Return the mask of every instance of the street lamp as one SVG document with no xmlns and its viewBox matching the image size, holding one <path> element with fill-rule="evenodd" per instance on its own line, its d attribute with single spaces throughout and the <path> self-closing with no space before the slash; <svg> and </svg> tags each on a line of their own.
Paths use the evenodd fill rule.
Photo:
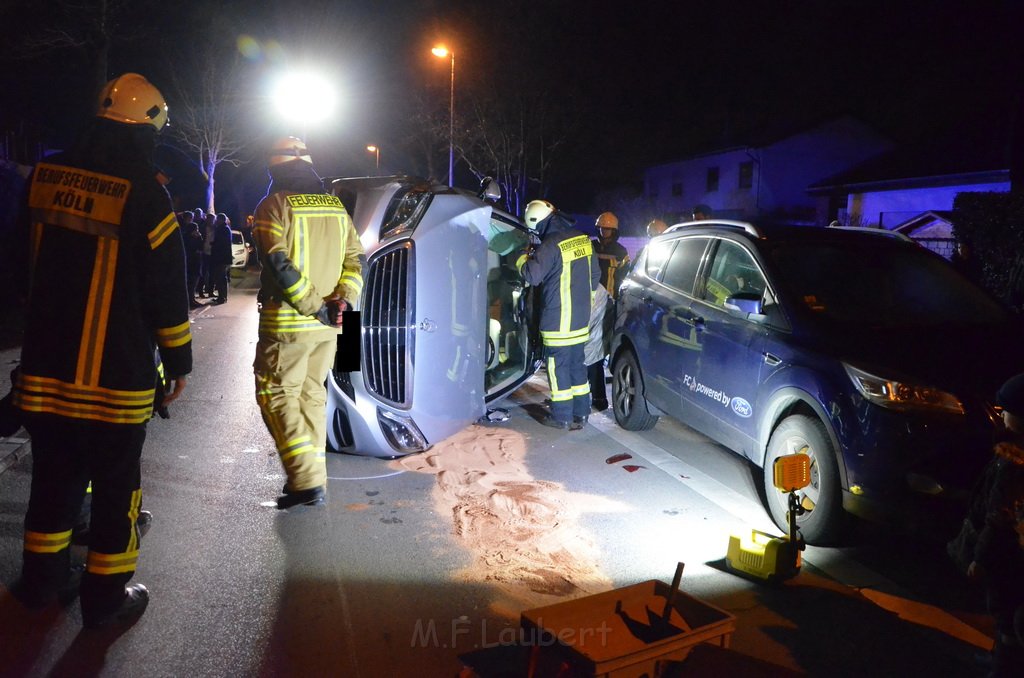
<svg viewBox="0 0 1024 678">
<path fill-rule="evenodd" d="M 366 148 L 367 151 L 375 154 L 376 160 L 376 166 L 377 172 L 379 175 L 380 163 L 379 164 L 380 157 L 380 150 L 378 146 L 374 145 L 367 145 Z"/>
<path fill-rule="evenodd" d="M 454 86 L 455 64 L 455 56 L 454 52 L 443 46 L 432 47 L 431 53 L 440 58 L 450 56 L 451 64 L 450 106 L 449 163 L 449 187 L 453 186 L 454 146 Z"/>
</svg>

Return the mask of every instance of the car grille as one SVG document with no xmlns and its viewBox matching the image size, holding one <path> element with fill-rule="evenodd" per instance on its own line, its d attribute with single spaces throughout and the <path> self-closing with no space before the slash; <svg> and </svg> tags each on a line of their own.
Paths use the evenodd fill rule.
<svg viewBox="0 0 1024 678">
<path fill-rule="evenodd" d="M 368 264 L 362 308 L 363 368 L 364 380 L 368 390 L 382 400 L 394 406 L 407 407 L 414 341 L 411 322 L 414 312 L 410 279 L 413 279 L 415 257 L 412 242 L 406 241 L 377 255 Z"/>
</svg>

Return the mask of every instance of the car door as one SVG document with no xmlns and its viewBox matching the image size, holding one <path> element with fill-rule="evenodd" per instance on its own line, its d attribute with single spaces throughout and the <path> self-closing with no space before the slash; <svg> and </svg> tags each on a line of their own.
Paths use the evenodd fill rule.
<svg viewBox="0 0 1024 678">
<path fill-rule="evenodd" d="M 514 217 L 495 210 L 491 215 L 487 237 L 486 265 L 487 323 L 485 355 L 485 381 L 486 401 L 492 402 L 511 392 L 534 373 L 538 356 L 537 314 L 534 307 L 535 289 L 526 286 L 516 265 L 516 259 L 529 243 L 529 233 Z"/>
<path fill-rule="evenodd" d="M 698 286 L 697 299 L 691 308 L 697 360 L 687 365 L 683 380 L 686 387 L 685 400 L 688 405 L 710 415 L 705 431 L 721 442 L 752 456 L 756 435 L 754 406 L 756 402 L 767 332 L 762 319 L 727 308 L 726 302 L 733 294 L 742 293 L 765 296 L 767 286 L 764 274 L 751 252 L 740 242 L 723 238 L 716 239 Z"/>
<path fill-rule="evenodd" d="M 641 364 L 646 363 L 644 370 L 646 387 L 650 397 L 658 407 L 674 417 L 681 418 L 683 414 L 681 396 L 684 389 L 684 375 L 693 370 L 698 358 L 699 347 L 691 312 L 695 282 L 710 239 L 706 237 L 679 237 L 659 265 L 659 282 L 648 287 L 642 301 L 650 307 L 648 326 L 649 342 L 645 361 L 641 356 Z"/>
</svg>

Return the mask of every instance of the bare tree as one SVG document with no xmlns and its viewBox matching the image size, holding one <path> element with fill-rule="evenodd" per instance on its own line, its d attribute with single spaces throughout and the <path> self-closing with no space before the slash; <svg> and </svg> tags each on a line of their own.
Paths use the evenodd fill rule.
<svg viewBox="0 0 1024 678">
<path fill-rule="evenodd" d="M 246 112 L 242 60 L 234 50 L 209 42 L 190 53 L 194 63 L 190 68 L 179 69 L 176 73 L 191 73 L 199 76 L 187 81 L 176 74 L 173 78 L 175 99 L 172 107 L 170 131 L 197 161 L 207 178 L 206 201 L 205 210 L 216 211 L 215 198 L 216 169 L 224 162 L 236 167 L 246 160 L 245 154 L 249 146 L 249 140 L 243 126 Z"/>
<path fill-rule="evenodd" d="M 506 210 L 518 214 L 532 182 L 537 196 L 545 193 L 547 174 L 553 157 L 564 139 L 564 132 L 550 123 L 555 117 L 547 99 L 539 94 L 482 92 L 478 89 L 467 94 L 466 112 L 457 141 L 456 150 L 460 158 L 479 179 L 491 175 L 501 186 Z"/>
</svg>

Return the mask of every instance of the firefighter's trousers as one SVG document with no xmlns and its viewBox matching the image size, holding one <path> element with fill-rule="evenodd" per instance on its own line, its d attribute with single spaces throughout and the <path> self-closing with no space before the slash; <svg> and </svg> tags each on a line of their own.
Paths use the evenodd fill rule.
<svg viewBox="0 0 1024 678">
<path fill-rule="evenodd" d="M 119 425 L 84 421 L 43 414 L 25 415 L 25 425 L 31 437 L 32 455 L 31 493 L 26 517 L 23 557 L 23 578 L 26 584 L 43 587 L 59 586 L 67 578 L 70 562 L 71 533 L 90 480 L 93 484 L 88 558 L 81 586 L 81 605 L 85 615 L 104 615 L 121 605 L 125 586 L 134 574 L 139 555 L 140 539 L 137 523 L 141 503 L 140 458 L 146 434 L 146 424 Z"/>
<path fill-rule="evenodd" d="M 589 415 L 591 406 L 587 368 L 584 362 L 584 344 L 583 342 L 567 346 L 545 346 L 547 361 L 547 372 L 551 393 L 551 417 L 557 421 L 570 423 L 574 417 L 584 417 Z"/>
<path fill-rule="evenodd" d="M 256 398 L 266 425 L 273 438 L 281 461 L 288 478 L 287 490 L 298 491 L 326 485 L 326 377 L 334 361 L 337 343 L 334 337 L 327 341 L 287 343 L 261 337 L 257 344 L 254 368 L 256 383 Z"/>
</svg>

